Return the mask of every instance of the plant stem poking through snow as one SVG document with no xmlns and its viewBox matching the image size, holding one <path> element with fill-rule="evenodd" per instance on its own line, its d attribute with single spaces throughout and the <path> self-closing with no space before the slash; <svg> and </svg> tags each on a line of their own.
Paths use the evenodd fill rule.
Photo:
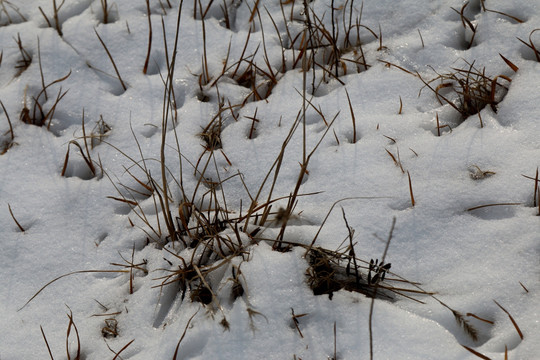
<svg viewBox="0 0 540 360">
<path fill-rule="evenodd" d="M 409 171 L 407 171 L 409 187 L 410 197 L 411 202 L 411 206 L 414 207 L 416 202 L 415 201 L 414 195 L 413 193 L 411 177 Z"/>
<path fill-rule="evenodd" d="M 370 359 L 373 360 L 373 331 L 372 324 L 374 307 L 375 299 L 378 289 L 378 283 L 375 283 L 374 294 L 371 300 L 368 323 L 369 325 L 369 333 L 370 355 Z M 381 258 L 381 265 L 384 263 L 391 240 L 392 240 L 393 232 L 395 228 L 396 220 L 395 216 L 392 220 L 391 228 L 390 229 L 385 248 L 383 254 Z"/>
<path fill-rule="evenodd" d="M 127 87 L 121 76 L 114 60 L 108 48 L 98 33 L 96 29 L 94 29 L 94 31 L 99 40 L 103 47 L 112 64 L 118 79 L 120 81 L 121 85 L 125 92 L 127 89 Z"/>
<path fill-rule="evenodd" d="M 522 341 L 524 338 L 524 336 L 521 330 L 516 322 L 510 313 L 503 307 L 497 301 L 493 300 L 496 305 L 507 314 L 510 320 L 514 326 L 518 334 Z"/>
<path fill-rule="evenodd" d="M 25 230 L 17 220 L 14 215 L 11 208 L 10 204 L 8 202 L 8 207 L 10 214 L 12 217 L 12 218 L 21 232 L 25 232 Z"/>
<path fill-rule="evenodd" d="M 150 5 L 149 0 L 146 0 L 147 13 L 148 21 L 149 32 L 148 45 L 147 54 L 144 65 L 143 70 L 143 74 L 147 73 L 149 63 L 152 44 L 152 27 L 151 16 Z M 105 8 L 106 6 L 106 0 L 105 2 Z M 103 3 L 104 0 L 102 0 Z"/>
<path fill-rule="evenodd" d="M 191 323 L 191 322 L 195 316 L 196 316 L 200 309 L 198 309 L 189 319 L 179 340 L 175 349 L 172 360 L 176 360 L 177 358 L 180 345 L 184 338 Z"/>
</svg>

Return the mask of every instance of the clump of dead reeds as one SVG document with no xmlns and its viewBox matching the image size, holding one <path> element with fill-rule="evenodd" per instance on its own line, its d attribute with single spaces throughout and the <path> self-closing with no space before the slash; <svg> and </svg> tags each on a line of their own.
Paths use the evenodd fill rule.
<svg viewBox="0 0 540 360">
<path fill-rule="evenodd" d="M 492 78 L 486 75 L 486 68 L 479 69 L 474 66 L 474 62 L 470 63 L 465 61 L 467 66 L 463 68 L 452 68 L 451 72 L 443 73 L 439 73 L 434 70 L 437 76 L 429 80 L 425 80 L 418 72 L 417 75 L 424 84 L 424 86 L 421 90 L 426 87 L 433 92 L 441 105 L 448 104 L 458 112 L 464 120 L 473 115 L 477 114 L 479 118 L 481 127 L 484 127 L 480 113 L 488 105 L 495 113 L 497 110 L 497 105 L 503 98 L 507 90 L 506 86 L 499 82 L 502 79 L 511 82 L 511 78 L 505 75 L 499 75 Z M 432 83 L 438 83 L 436 86 Z"/>
</svg>

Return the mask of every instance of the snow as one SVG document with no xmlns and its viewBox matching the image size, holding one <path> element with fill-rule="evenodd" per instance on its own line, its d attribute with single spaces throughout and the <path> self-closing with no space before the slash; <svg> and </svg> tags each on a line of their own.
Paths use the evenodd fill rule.
<svg viewBox="0 0 540 360">
<path fill-rule="evenodd" d="M 528 359 L 540 354 L 539 331 L 539 194 L 534 185 L 540 157 L 538 102 L 540 65 L 532 49 L 516 38 L 540 46 L 540 27 L 540 2 L 515 3 L 499 0 L 465 2 L 458 0 L 415 1 L 338 1 L 334 3 L 338 44 L 344 44 L 351 9 L 353 27 L 361 11 L 360 39 L 368 70 L 362 65 L 359 45 L 344 47 L 338 80 L 331 60 L 323 69 L 303 71 L 301 36 L 305 28 L 303 2 L 274 0 L 150 1 L 152 42 L 148 73 L 142 74 L 148 47 L 148 19 L 145 1 L 109 0 L 109 23 L 103 23 L 102 0 L 74 0 L 65 2 L 57 13 L 62 36 L 55 29 L 53 2 L 46 0 L 0 1 L 0 98 L 6 110 L 0 108 L 0 324 L 0 359 L 40 359 L 49 357 L 41 326 L 55 359 L 66 357 L 67 314 L 71 314 L 78 331 L 82 359 L 122 358 L 127 359 L 172 359 L 181 338 L 177 359 L 274 359 L 370 359 L 370 296 L 342 289 L 329 295 L 315 295 L 309 286 L 310 259 L 306 248 L 316 239 L 314 246 L 342 253 L 349 243 L 346 221 L 353 230 L 357 261 L 382 258 L 392 224 L 396 220 L 385 261 L 392 264 L 388 278 L 400 276 L 436 296 L 408 293 L 412 297 L 376 298 L 372 316 L 373 356 L 378 359 L 478 359 L 461 345 L 492 358 Z M 191 299 L 204 296 L 195 289 L 184 292 L 176 277 L 165 278 L 182 265 L 182 259 L 204 259 L 203 246 L 193 248 L 169 240 L 157 193 L 162 190 L 161 159 L 164 82 L 174 45 L 179 4 L 183 4 L 173 85 L 178 121 L 168 118 L 164 151 L 172 214 L 178 216 L 183 191 L 202 209 L 213 207 L 212 193 L 223 207 L 223 196 L 231 220 L 245 215 L 263 183 L 258 205 L 266 204 L 282 146 L 289 136 L 272 194 L 272 214 L 264 226 L 233 221 L 219 235 L 235 244 L 210 263 L 216 266 L 205 278 L 215 293 L 207 305 Z M 489 105 L 464 119 L 448 102 L 440 101 L 424 82 L 472 65 L 498 81 L 495 110 Z M 294 192 L 305 156 L 315 148 L 282 240 L 296 245 L 284 252 L 272 248 L 282 229 L 276 211 L 286 207 L 289 195 Z M 310 1 L 311 22 L 332 32 L 331 1 Z M 51 118 L 42 127 L 26 123 L 19 118 L 26 106 L 32 115 L 36 98 L 46 114 L 65 91 Z M 220 146 L 205 150 L 203 130 L 221 113 L 222 117 Z M 476 341 L 458 324 L 450 308 L 459 312 L 479 333 Z M 84 161 L 83 109 L 85 131 L 96 177 Z M 458 95 L 444 86 L 438 93 L 459 106 Z M 125 91 L 96 32 L 105 43 L 126 86 Z M 238 79 L 251 65 L 259 67 L 255 79 Z M 77 342 L 72 329 L 69 338 L 71 358 L 75 358 Z M 26 69 L 17 41 L 18 36 L 31 62 Z M 213 194 L 209 183 L 200 184 L 201 176 L 220 185 Z M 330 53 L 319 50 L 316 61 L 327 62 Z M 380 283 L 415 289 L 412 285 L 386 280 Z M 146 173 L 155 179 L 154 197 Z M 226 27 L 224 7 L 229 11 L 230 29 Z M 520 69 L 513 71 L 500 54 Z M 200 9 L 208 9 L 203 26 Z M 118 336 L 103 336 L 104 327 Z M 460 16 L 461 9 L 476 33 Z M 520 328 L 521 337 L 505 309 Z M 67 150 L 70 158 L 62 175 Z"/>
</svg>

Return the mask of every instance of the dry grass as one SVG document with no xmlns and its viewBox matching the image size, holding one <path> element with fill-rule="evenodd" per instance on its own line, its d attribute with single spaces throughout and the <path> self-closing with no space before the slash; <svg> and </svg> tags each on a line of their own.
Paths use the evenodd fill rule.
<svg viewBox="0 0 540 360">
<path fill-rule="evenodd" d="M 0 105 L 2 108 L 6 117 L 9 126 L 9 130 L 4 133 L 3 136 L 7 135 L 9 132 L 9 139 L 5 140 L 3 140 L 0 144 L 0 155 L 3 155 L 11 148 L 16 144 L 14 141 L 15 137 L 12 123 L 8 113 L 2 101 L 0 99 Z"/>
<path fill-rule="evenodd" d="M 72 312 L 70 308 L 70 312 L 67 315 L 69 321 L 66 333 L 66 356 L 67 360 L 81 360 L 85 358 L 81 352 L 81 343 L 77 326 L 75 324 Z M 54 360 L 54 357 L 42 326 L 40 326 L 41 332 L 47 348 L 51 360 Z M 74 336 L 76 345 L 74 351 L 69 344 L 73 342 L 71 339 L 72 331 L 74 332 Z"/>
<path fill-rule="evenodd" d="M 4 26 L 12 24 L 18 22 L 26 22 L 27 18 L 22 14 L 19 7 L 15 5 L 11 2 L 7 0 L 0 0 L 0 26 Z M 17 15 L 18 19 L 16 19 L 12 16 L 15 14 Z M 5 16 L 5 21 L 4 19 Z"/>
<path fill-rule="evenodd" d="M 85 123 L 85 114 L 83 108 L 82 115 L 82 130 L 83 134 L 82 138 L 84 146 L 84 148 L 76 140 L 72 140 L 68 143 L 68 147 L 65 158 L 64 163 L 61 174 L 61 176 L 66 176 L 66 172 L 68 164 L 70 151 L 70 145 L 76 146 L 79 150 L 82 157 L 93 177 L 97 175 L 97 171 L 93 161 L 91 157 L 90 150 L 88 144 L 88 138 L 92 136 L 86 136 Z"/>
<path fill-rule="evenodd" d="M 14 37 L 14 39 L 16 43 L 20 54 L 20 58 L 17 62 L 16 67 L 15 65 L 16 72 L 15 77 L 19 77 L 22 73 L 28 69 L 32 62 L 32 56 L 24 47 L 19 33 L 18 32 L 16 40 Z"/>
<path fill-rule="evenodd" d="M 96 29 L 94 29 L 94 31 L 97 37 L 104 49 L 112 64 L 118 79 L 124 91 L 128 90 L 127 89 L 127 84 L 123 81 L 113 57 L 109 50 L 107 46 L 98 33 Z"/>
<path fill-rule="evenodd" d="M 147 16 L 148 20 L 149 32 L 148 46 L 147 53 L 145 61 L 143 68 L 143 74 L 146 74 L 148 70 L 149 60 L 150 60 L 150 56 L 152 45 L 152 33 L 153 35 L 152 29 L 151 14 L 150 5 L 150 1 L 146 0 Z M 106 1 L 107 0 L 101 0 L 105 2 L 105 8 L 107 8 Z M 105 10 L 104 13 L 105 14 Z"/>
<path fill-rule="evenodd" d="M 104 24 L 108 24 L 109 23 L 110 7 L 108 4 L 108 0 L 100 0 L 101 10 L 102 8 L 103 22 Z"/>
<path fill-rule="evenodd" d="M 499 83 L 499 79 L 503 79 L 510 83 L 512 79 L 505 75 L 501 75 L 491 78 L 486 74 L 485 68 L 478 69 L 474 66 L 474 62 L 471 63 L 465 62 L 467 66 L 463 68 L 452 68 L 451 72 L 440 74 L 434 70 L 437 76 L 429 80 L 424 80 L 419 73 L 416 74 L 428 89 L 432 91 L 441 105 L 448 104 L 458 112 L 464 120 L 473 115 L 477 114 L 479 118 L 481 127 L 483 127 L 480 111 L 489 105 L 494 112 L 498 111 L 496 105 L 501 101 L 507 88 L 503 85 Z M 438 85 L 433 85 L 434 82 L 438 82 Z"/>
<path fill-rule="evenodd" d="M 35 125 L 41 127 L 45 126 L 49 130 L 58 104 L 68 92 L 70 90 L 62 91 L 62 87 L 60 87 L 52 106 L 48 110 L 43 107 L 49 98 L 47 90 L 54 85 L 61 83 L 71 76 L 71 69 L 66 75 L 46 84 L 41 61 L 41 57 L 40 42 L 38 37 L 38 58 L 40 73 L 41 89 L 36 96 L 30 96 L 30 102 L 27 98 L 28 85 L 25 91 L 23 102 L 23 108 L 19 116 L 20 121 L 27 124 Z M 16 78 L 31 65 L 32 58 L 22 45 L 20 37 L 18 37 L 17 42 L 22 58 L 17 66 L 19 69 Z"/>
<path fill-rule="evenodd" d="M 57 30 L 58 33 L 62 38 L 63 34 L 61 28 L 60 21 L 59 23 L 58 13 L 65 2 L 65 0 L 61 0 L 63 1 L 58 5 L 56 0 L 52 0 L 53 8 L 53 14 L 52 16 L 53 20 L 51 21 L 44 11 L 40 5 L 38 8 L 47 23 L 48 26 L 53 28 Z"/>
<path fill-rule="evenodd" d="M 25 228 L 18 222 L 13 213 L 11 207 L 9 203 L 8 204 L 8 209 L 11 216 L 17 226 L 21 232 L 25 232 Z"/>
<path fill-rule="evenodd" d="M 522 332 L 517 323 L 509 312 L 501 305 L 497 302 L 498 301 L 493 300 L 498 307 L 506 313 L 513 325 L 521 340 L 525 339 L 524 338 L 524 336 Z"/>
<path fill-rule="evenodd" d="M 540 62 L 540 50 L 537 48 L 532 39 L 533 34 L 537 31 L 540 31 L 540 27 L 536 29 L 532 30 L 530 34 L 529 35 L 529 39 L 528 37 L 529 42 L 526 42 L 520 38 L 518 38 L 519 41 L 525 45 L 531 50 L 532 50 L 535 57 L 538 62 Z"/>
<path fill-rule="evenodd" d="M 180 299 L 199 303 L 212 313 L 221 312 L 221 324 L 226 330 L 229 325 L 221 303 L 224 298 L 245 300 L 250 318 L 259 314 L 248 304 L 249 294 L 244 275 L 240 270 L 241 263 L 249 260 L 251 248 L 260 241 L 270 243 L 274 251 L 285 252 L 295 247 L 304 249 L 307 265 L 306 282 L 315 295 L 328 295 L 331 300 L 336 291 L 344 290 L 360 293 L 372 299 L 369 321 L 371 357 L 373 353 L 372 319 L 374 299 L 393 300 L 400 297 L 421 303 L 423 298 L 432 298 L 451 311 L 458 324 L 473 341 L 478 341 L 478 332 L 466 316 L 439 300 L 433 292 L 422 289 L 418 283 L 407 280 L 390 271 L 392 264 L 384 262 L 395 226 L 394 218 L 382 259 L 363 260 L 357 254 L 353 231 L 342 208 L 346 232 L 345 244 L 334 250 L 315 245 L 322 228 L 336 205 L 347 199 L 335 201 L 309 246 L 289 241 L 285 235 L 301 195 L 300 189 L 309 174 L 309 163 L 339 115 L 327 120 L 326 115 L 312 103 L 309 94 L 313 95 L 320 84 L 333 80 L 343 83 L 339 78 L 353 71 L 359 72 L 369 69 L 363 49 L 363 33 L 379 41 L 379 51 L 384 49 L 381 28 L 378 34 L 361 24 L 361 11 L 353 21 L 354 0 L 348 0 L 338 9 L 332 0 L 330 27 L 322 14 L 318 14 L 304 1 L 304 30 L 294 35 L 286 24 L 299 20 L 285 14 L 285 2 L 280 2 L 287 36 L 280 35 L 277 24 L 266 8 L 282 46 L 282 63 L 277 67 L 270 62 L 266 47 L 259 1 L 254 2 L 248 31 L 240 58 L 229 63 L 230 46 L 220 74 L 210 73 L 205 20 L 213 1 L 204 8 L 200 0 L 194 0 L 194 17 L 201 19 L 203 52 L 199 77 L 199 90 L 203 97 L 214 86 L 218 94 L 218 110 L 199 134 L 203 149 L 196 160 L 185 158 L 177 134 L 178 117 L 173 87 L 179 40 L 183 1 L 180 1 L 173 49 L 169 49 L 165 39 L 164 50 L 167 60 L 167 71 L 162 77 L 164 85 L 161 130 L 161 144 L 159 158 L 146 158 L 134 133 L 140 159 L 136 159 L 109 143 L 133 164 L 124 170 L 136 183 L 134 187 L 114 182 L 110 174 L 105 173 L 120 194 L 111 198 L 129 207 L 138 220 L 136 225 L 147 235 L 147 241 L 162 250 L 169 266 L 158 269 L 154 287 L 162 290 L 167 286 L 177 286 Z M 223 149 L 222 132 L 226 125 L 225 116 L 237 121 L 239 112 L 249 101 L 259 101 L 267 99 L 283 73 L 300 65 L 303 71 L 302 108 L 293 122 L 277 156 L 254 194 L 245 189 L 249 199 L 246 210 L 228 207 L 227 180 L 237 177 L 243 182 L 241 172 L 223 179 L 215 156 L 221 156 L 232 166 Z M 479 112 L 488 105 L 495 111 L 505 87 L 498 80 L 512 81 L 503 74 L 491 79 L 483 69 L 474 68 L 474 62 L 427 80 L 416 74 L 435 95 L 441 105 L 448 104 L 466 118 L 477 113 L 483 126 Z M 302 129 L 302 159 L 296 181 L 288 196 L 281 196 L 274 193 L 287 148 L 296 132 Z M 97 171 L 90 153 L 96 143 L 107 142 L 103 139 L 111 129 L 102 117 L 90 135 L 86 135 L 83 110 L 82 125 L 83 137 L 69 142 L 62 172 L 65 176 L 72 144 L 78 149 L 93 176 Z M 47 98 L 47 88 L 68 78 L 70 74 L 46 85 L 41 71 L 42 89 L 33 100 L 33 112 L 25 105 L 20 117 L 23 122 L 49 127 L 56 106 L 66 93 L 60 89 L 53 107 L 48 111 L 42 110 L 41 97 Z M 136 263 L 134 246 L 129 257 L 120 256 L 123 262 L 110 264 L 121 270 L 83 270 L 62 275 L 49 282 L 30 298 L 24 307 L 52 283 L 70 275 L 84 273 L 126 273 L 129 277 L 128 283 L 129 295 L 134 293 L 134 272 L 148 273 L 146 261 Z M 250 89 L 250 93 L 240 104 L 232 104 L 219 97 L 219 81 L 228 76 L 239 85 Z M 308 149 L 306 138 L 306 112 L 309 107 L 313 108 L 326 126 L 315 145 Z M 410 173 L 404 169 L 399 156 L 385 150 L 393 161 L 408 178 L 411 207 L 416 205 Z M 248 54 L 252 31 L 257 20 L 262 33 L 262 46 Z M 192 167 L 196 183 L 190 194 L 184 187 L 184 164 Z M 95 29 L 96 35 L 107 53 L 123 90 L 127 88 L 107 46 Z M 152 25 L 150 21 L 150 5 L 148 0 L 146 6 L 149 24 L 148 48 L 143 73 L 147 72 L 152 42 Z M 25 70 L 33 59 L 22 45 L 19 37 L 17 41 L 21 54 L 20 69 Z M 103 336 L 118 336 L 116 320 L 109 318 L 102 329 Z M 352 144 L 358 141 L 356 118 L 351 99 L 346 91 L 353 131 Z M 291 322 L 302 338 L 300 319 L 308 314 L 296 314 L 291 308 Z M 81 355 L 77 329 L 70 313 L 67 338 L 73 329 L 77 338 L 77 360 Z M 188 321 L 175 349 L 173 360 L 180 356 L 179 348 L 196 313 Z M 146 214 L 140 201 L 152 199 L 155 215 L 151 218 Z M 255 109 L 248 138 L 256 138 L 259 120 Z M 176 153 L 172 165 L 165 149 L 172 146 L 166 141 L 172 135 Z M 265 229 L 271 225 L 279 227 L 279 233 L 273 238 L 264 237 Z M 228 6 L 226 0 L 221 5 L 227 29 L 231 26 Z M 464 16 L 465 4 L 459 13 L 464 25 L 470 27 L 474 35 L 476 28 Z M 159 173 L 150 171 L 149 161 L 159 161 Z M 337 327 L 334 322 L 334 359 L 337 358 Z M 106 0 L 101 0 L 105 24 L 109 7 Z M 132 344 L 132 339 L 117 352 L 113 351 L 115 359 Z M 538 170 L 535 181 L 534 202 L 538 198 Z M 262 65 L 255 61 L 258 51 L 264 52 Z M 513 203 L 482 205 L 468 210 L 497 205 L 518 205 Z M 56 27 L 61 35 L 57 17 L 58 8 L 54 2 Z M 42 334 L 52 360 L 52 353 L 42 328 Z M 273 211 L 274 204 L 286 202 L 285 206 Z M 440 125 L 437 114 L 437 133 L 448 125 Z M 505 310 L 522 338 L 522 334 L 510 314 Z M 500 55 L 513 70 L 517 72 L 517 67 Z M 308 83 L 308 73 L 313 73 L 310 92 Z M 11 142 L 14 137 L 8 114 L 3 108 L 11 128 Z M 485 320 L 467 312 L 470 317 L 480 321 Z M 404 110 L 401 97 L 398 115 Z M 531 49 L 537 53 L 534 43 L 529 39 Z M 286 55 L 292 54 L 292 61 L 286 62 Z M 25 230 L 11 214 L 20 230 Z M 228 297 L 222 295 L 225 288 L 229 292 Z M 174 136 L 168 130 L 172 123 Z M 465 348 L 478 356 L 476 350 Z"/>
</svg>

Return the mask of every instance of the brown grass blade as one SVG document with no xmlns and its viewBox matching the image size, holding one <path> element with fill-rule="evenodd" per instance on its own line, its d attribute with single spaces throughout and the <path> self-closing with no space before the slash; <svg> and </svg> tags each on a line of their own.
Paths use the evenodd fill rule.
<svg viewBox="0 0 540 360">
<path fill-rule="evenodd" d="M 471 211 L 476 210 L 481 208 L 497 206 L 514 206 L 523 205 L 520 203 L 497 203 L 493 204 L 487 204 L 473 207 L 466 210 L 467 211 Z"/>
<path fill-rule="evenodd" d="M 136 339 L 134 339 L 129 342 L 123 347 L 122 348 L 115 356 L 112 360 L 116 360 L 119 357 L 120 353 L 121 353 L 131 345 L 135 340 Z"/>
<path fill-rule="evenodd" d="M 126 203 L 133 206 L 138 206 L 138 203 L 134 201 L 129 200 L 116 197 L 112 196 L 108 196 L 106 197 L 117 201 L 118 201 Z"/>
<path fill-rule="evenodd" d="M 48 350 L 49 355 L 51 359 L 52 360 L 54 360 L 51 349 L 49 345 L 43 329 L 41 325 L 40 324 L 40 329 L 44 340 Z"/>
<path fill-rule="evenodd" d="M 411 204 L 413 208 L 415 205 L 415 200 L 413 192 L 412 185 L 411 177 L 409 171 L 407 171 L 409 186 L 409 190 L 410 192 Z"/>
<path fill-rule="evenodd" d="M 347 89 L 345 89 L 346 94 L 349 106 L 349 108 L 351 115 L 353 127 L 353 143 L 357 143 L 356 121 L 355 115 L 352 105 Z"/>
<path fill-rule="evenodd" d="M 22 310 L 24 308 L 34 299 L 47 287 L 53 283 L 65 277 L 70 276 L 75 274 L 88 273 L 126 273 L 130 271 L 124 270 L 79 270 L 81 271 L 76 271 L 65 274 L 58 277 L 50 281 L 46 284 L 33 295 L 22 307 L 17 310 L 18 311 Z"/>
<path fill-rule="evenodd" d="M 519 69 L 519 67 L 518 67 L 505 57 L 501 54 L 499 53 L 500 56 L 509 67 L 515 72 L 517 72 Z"/>
<path fill-rule="evenodd" d="M 498 11 L 494 10 L 487 9 L 484 11 L 491 12 L 505 16 L 510 18 L 519 23 L 523 23 L 524 21 L 516 17 L 503 12 Z"/>
<path fill-rule="evenodd" d="M 9 203 L 8 202 L 8 207 L 10 214 L 12 217 L 14 221 L 18 227 L 21 231 L 21 232 L 25 232 L 25 230 L 21 225 L 16 219 L 13 213 Z"/>
<path fill-rule="evenodd" d="M 71 331 L 72 326 L 75 332 L 77 344 L 77 351 L 76 355 L 75 360 L 81 360 L 81 355 L 80 357 L 81 349 L 81 345 L 78 330 L 74 321 L 72 312 L 70 309 L 70 314 L 67 315 L 69 320 L 66 337 L 66 348 L 67 360 L 71 360 L 71 357 L 69 349 L 69 338 Z"/>
<path fill-rule="evenodd" d="M 12 124 L 8 113 L 2 101 L 0 99 L 0 104 L 8 121 L 8 124 L 10 129 L 9 131 L 11 135 L 11 141 L 15 140 L 14 139 L 14 133 Z M 1 64 L 1 60 L 0 62 Z"/>
<path fill-rule="evenodd" d="M 98 33 L 96 29 L 94 29 L 94 31 L 99 40 L 106 52 L 111 62 L 119 80 L 125 92 L 127 89 L 127 87 L 124 82 L 121 76 L 114 60 L 108 48 Z"/>
<path fill-rule="evenodd" d="M 518 334 L 523 341 L 524 338 L 523 334 L 522 332 L 514 319 L 508 311 L 503 307 L 495 300 L 493 300 L 497 306 L 507 314 L 510 320 L 514 326 Z"/>
<path fill-rule="evenodd" d="M 539 175 L 539 171 L 538 166 L 536 170 L 534 190 L 533 199 L 533 207 L 536 207 L 537 203 L 537 195 L 539 192 L 538 193 Z M 539 214 L 540 216 L 540 193 L 538 196 Z"/>
<path fill-rule="evenodd" d="M 467 313 L 466 316 L 472 317 L 476 319 L 487 323 L 493 325 L 495 324 L 494 321 L 491 321 L 480 317 L 472 313 Z"/>
<path fill-rule="evenodd" d="M 152 25 L 151 20 L 150 1 L 146 0 L 147 13 L 149 30 L 149 36 L 148 43 L 147 54 L 143 68 L 143 74 L 147 74 L 152 44 Z"/>
<path fill-rule="evenodd" d="M 186 334 L 192 320 L 197 314 L 199 312 L 199 308 L 190 318 L 187 323 L 181 336 L 178 342 L 174 352 L 172 360 L 176 360 L 177 358 L 180 345 L 184 338 Z"/>
<path fill-rule="evenodd" d="M 486 360 L 490 360 L 492 359 L 476 351 L 471 348 L 464 345 L 462 345 L 464 348 L 473 354 L 482 359 Z"/>
</svg>

